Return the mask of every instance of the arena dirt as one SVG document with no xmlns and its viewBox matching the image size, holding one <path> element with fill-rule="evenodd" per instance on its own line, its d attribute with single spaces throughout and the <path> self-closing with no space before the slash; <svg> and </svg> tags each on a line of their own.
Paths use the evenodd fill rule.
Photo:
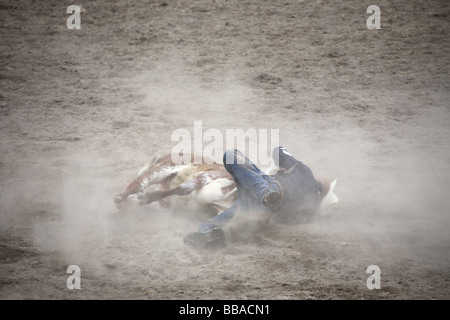
<svg viewBox="0 0 450 320">
<path fill-rule="evenodd" d="M 450 268 L 449 201 L 450 175 L 449 35 L 450 2 L 446 1 L 293 1 L 227 0 L 163 1 L 81 1 L 81 30 L 68 30 L 66 9 L 73 1 L 31 1 L 19 0 L 0 3 L 0 178 L 0 299 L 450 299 Z M 183 245 L 183 236 L 196 229 L 205 216 L 180 207 L 169 211 L 149 205 L 125 213 L 116 211 L 112 200 L 155 153 L 170 152 L 172 131 L 181 127 L 193 131 L 194 121 L 202 121 L 203 129 L 279 129 L 279 142 L 319 176 L 339 180 L 335 191 L 341 202 L 312 223 L 293 226 L 280 225 L 266 219 L 238 221 L 227 231 L 227 247 L 212 251 L 197 251 Z M 381 8 L 381 30 L 366 29 L 367 7 L 374 4 Z M 68 265 L 81 267 L 81 290 L 69 290 L 66 285 Z M 370 264 L 381 268 L 381 289 L 369 290 L 366 285 Z"/>
</svg>

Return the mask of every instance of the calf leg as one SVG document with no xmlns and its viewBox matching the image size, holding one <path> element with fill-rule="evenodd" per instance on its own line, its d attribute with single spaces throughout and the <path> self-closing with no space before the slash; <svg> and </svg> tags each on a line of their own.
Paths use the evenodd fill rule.
<svg viewBox="0 0 450 320">
<path fill-rule="evenodd" d="M 143 191 L 147 186 L 159 183 L 164 187 L 166 182 L 173 178 L 174 175 L 170 175 L 162 178 L 148 178 L 144 176 L 139 179 L 134 181 L 129 185 L 125 191 L 119 194 L 114 197 L 114 203 L 118 209 L 122 208 L 125 202 L 129 196 L 133 194 L 137 194 Z M 151 175 L 148 172 L 147 175 Z"/>
<path fill-rule="evenodd" d="M 114 202 L 116 206 L 118 209 L 122 208 L 124 203 L 128 197 L 132 194 L 134 194 L 139 193 L 142 189 L 142 187 L 140 181 L 133 181 L 127 188 L 125 191 L 119 194 L 114 197 Z"/>
<path fill-rule="evenodd" d="M 166 208 L 166 209 L 170 207 L 170 202 L 166 199 L 162 199 L 158 201 L 159 206 L 162 208 Z M 170 187 L 170 181 L 164 181 L 160 183 L 160 190 L 168 190 Z"/>
<path fill-rule="evenodd" d="M 210 178 L 207 173 L 204 173 L 199 175 L 193 179 L 187 182 L 183 183 L 176 187 L 168 190 L 160 190 L 151 192 L 147 192 L 146 194 L 139 196 L 139 200 L 140 204 L 147 204 L 151 203 L 155 201 L 159 201 L 166 197 L 174 195 L 184 196 L 189 194 L 196 190 L 200 189 L 206 184 L 207 184 Z"/>
</svg>

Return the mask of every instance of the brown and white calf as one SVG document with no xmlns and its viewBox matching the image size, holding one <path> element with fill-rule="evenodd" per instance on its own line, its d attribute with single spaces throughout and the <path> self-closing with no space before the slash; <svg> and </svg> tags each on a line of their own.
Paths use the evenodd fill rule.
<svg viewBox="0 0 450 320">
<path fill-rule="evenodd" d="M 221 164 L 210 164 L 204 163 L 198 164 L 194 164 L 192 160 L 190 164 L 175 164 L 172 160 L 170 154 L 163 157 L 156 157 L 147 165 L 143 168 L 132 182 L 128 186 L 125 191 L 115 196 L 114 201 L 118 209 L 123 208 L 127 203 L 127 199 L 133 195 L 137 195 L 140 204 L 147 204 L 158 201 L 161 206 L 165 207 L 169 206 L 169 202 L 164 198 L 172 196 L 182 196 L 192 203 L 194 202 L 203 209 L 213 210 L 215 214 L 219 213 L 230 206 L 237 199 L 237 190 L 234 180 Z M 150 186 L 158 186 L 157 190 L 154 190 L 144 193 Z"/>
</svg>

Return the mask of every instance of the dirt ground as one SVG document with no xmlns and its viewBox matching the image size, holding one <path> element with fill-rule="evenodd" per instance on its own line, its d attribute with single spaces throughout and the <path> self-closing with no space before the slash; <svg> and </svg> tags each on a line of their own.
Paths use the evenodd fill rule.
<svg viewBox="0 0 450 320">
<path fill-rule="evenodd" d="M 450 299 L 450 267 L 450 151 L 449 56 L 450 1 L 419 1 L 225 0 L 131 0 L 105 1 L 18 0 L 0 2 L 0 295 L 0 299 Z M 338 180 L 336 192 L 341 202 L 312 223 L 289 226 L 260 221 L 229 227 L 226 248 L 213 251 L 198 251 L 183 245 L 183 236 L 195 230 L 205 217 L 181 208 L 169 212 L 150 205 L 125 214 L 117 211 L 112 200 L 154 154 L 168 151 L 175 145 L 170 136 L 178 127 L 193 131 L 194 121 L 202 121 L 203 129 L 279 129 L 279 143 L 319 175 Z M 81 5 L 81 30 L 68 30 L 66 9 L 71 4 Z M 367 29 L 367 6 L 374 4 L 381 8 L 381 30 Z M 69 290 L 66 285 L 68 265 L 81 267 L 81 290 Z M 369 265 L 379 265 L 381 272 L 381 289 L 368 290 L 366 283 Z"/>
</svg>

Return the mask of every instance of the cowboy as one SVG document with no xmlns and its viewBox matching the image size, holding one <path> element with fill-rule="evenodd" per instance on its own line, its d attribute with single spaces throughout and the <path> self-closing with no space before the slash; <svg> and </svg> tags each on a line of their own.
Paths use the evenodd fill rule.
<svg viewBox="0 0 450 320">
<path fill-rule="evenodd" d="M 238 198 L 233 205 L 216 216 L 201 224 L 197 232 L 190 233 L 184 239 L 185 244 L 200 248 L 213 248 L 223 246 L 225 242 L 225 237 L 222 227 L 229 223 L 238 212 L 245 212 L 249 210 L 262 210 L 274 215 L 277 222 L 291 224 L 309 221 L 319 209 L 320 202 L 329 189 L 329 183 L 316 180 L 309 167 L 294 158 L 285 148 L 280 146 L 274 149 L 272 156 L 279 169 L 275 175 L 270 176 L 263 173 L 260 169 L 238 150 L 227 150 L 223 157 L 223 162 L 226 169 L 235 180 L 238 193 Z"/>
</svg>

